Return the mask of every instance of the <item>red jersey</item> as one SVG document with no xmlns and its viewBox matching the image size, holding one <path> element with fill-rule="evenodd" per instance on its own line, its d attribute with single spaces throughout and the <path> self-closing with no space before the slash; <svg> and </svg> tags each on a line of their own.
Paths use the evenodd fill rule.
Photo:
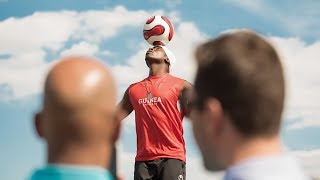
<svg viewBox="0 0 320 180">
<path fill-rule="evenodd" d="M 138 161 L 144 161 L 153 160 L 161 158 L 170 158 L 179 159 L 185 162 L 186 161 L 185 154 L 186 154 L 182 123 L 184 114 L 178 110 L 178 99 L 185 80 L 172 76 L 169 74 L 159 76 L 151 76 L 137 83 L 130 85 L 129 90 L 129 98 L 135 112 L 135 116 L 137 140 L 137 154 L 135 160 Z"/>
</svg>

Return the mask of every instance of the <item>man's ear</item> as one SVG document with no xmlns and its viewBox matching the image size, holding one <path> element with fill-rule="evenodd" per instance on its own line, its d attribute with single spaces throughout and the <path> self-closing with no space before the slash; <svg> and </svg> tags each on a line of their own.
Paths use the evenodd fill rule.
<svg viewBox="0 0 320 180">
<path fill-rule="evenodd" d="M 43 119 L 42 121 L 42 114 L 43 113 L 39 112 L 35 114 L 34 119 L 34 123 L 35 129 L 39 137 L 43 138 L 44 137 L 42 125 L 43 121 L 42 123 Z"/>
<path fill-rule="evenodd" d="M 170 66 L 170 61 L 168 57 L 165 57 L 164 60 L 166 64 L 167 62 Z"/>
<path fill-rule="evenodd" d="M 222 106 L 219 100 L 218 100 L 214 98 L 209 98 L 211 99 L 207 100 L 206 105 L 209 112 L 210 119 L 213 127 L 213 132 L 216 136 L 220 136 L 223 133 L 225 124 L 224 113 Z"/>
<path fill-rule="evenodd" d="M 150 67 L 148 63 L 147 59 L 145 59 L 145 62 L 148 67 Z"/>
</svg>

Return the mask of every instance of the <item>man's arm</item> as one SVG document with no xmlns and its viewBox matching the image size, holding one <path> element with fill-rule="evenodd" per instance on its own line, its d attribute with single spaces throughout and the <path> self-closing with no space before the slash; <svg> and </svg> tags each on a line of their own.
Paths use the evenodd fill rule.
<svg viewBox="0 0 320 180">
<path fill-rule="evenodd" d="M 129 98 L 129 87 L 125 92 L 125 93 L 122 99 L 118 105 L 117 104 L 116 111 L 114 120 L 115 126 L 114 140 L 115 142 L 118 138 L 119 137 L 121 121 L 129 115 L 133 110 L 133 108 Z"/>
<path fill-rule="evenodd" d="M 193 85 L 187 81 L 184 81 L 183 85 L 179 99 L 180 105 L 182 111 L 186 117 L 189 117 L 190 112 L 190 108 L 189 104 L 190 94 L 193 87 Z"/>
<path fill-rule="evenodd" d="M 129 87 L 125 92 L 125 93 L 122 99 L 118 105 L 117 106 L 116 114 L 115 116 L 115 120 L 116 122 L 120 122 L 130 114 L 133 110 L 133 108 L 129 98 Z"/>
<path fill-rule="evenodd" d="M 114 118 L 115 127 L 113 135 L 112 155 L 111 161 L 108 168 L 115 179 L 124 179 L 119 177 L 117 173 L 117 148 L 115 143 L 118 138 L 119 138 L 121 123 L 121 121 L 129 115 L 133 110 L 133 108 L 129 98 L 129 92 L 128 94 L 129 89 L 128 87 L 122 99 L 116 108 L 115 119 Z"/>
</svg>

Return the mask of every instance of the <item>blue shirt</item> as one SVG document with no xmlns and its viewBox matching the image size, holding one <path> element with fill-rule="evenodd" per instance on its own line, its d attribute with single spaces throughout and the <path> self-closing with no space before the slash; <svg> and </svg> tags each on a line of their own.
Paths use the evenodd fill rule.
<svg viewBox="0 0 320 180">
<path fill-rule="evenodd" d="M 60 165 L 47 165 L 46 167 L 39 169 L 38 169 L 34 172 L 33 173 L 29 179 L 30 180 L 111 180 L 113 179 L 111 174 L 105 169 L 99 167 L 91 166 L 82 166 Z"/>
</svg>

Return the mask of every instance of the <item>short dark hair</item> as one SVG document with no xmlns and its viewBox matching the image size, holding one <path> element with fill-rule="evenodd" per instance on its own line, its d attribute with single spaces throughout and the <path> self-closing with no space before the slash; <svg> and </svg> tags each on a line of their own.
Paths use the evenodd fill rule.
<svg viewBox="0 0 320 180">
<path fill-rule="evenodd" d="M 282 112 L 284 103 L 285 89 L 283 72 L 280 60 L 274 48 L 261 36 L 251 31 L 239 31 L 232 33 L 224 34 L 201 45 L 197 49 L 195 55 L 198 62 L 198 68 L 195 83 L 195 90 L 197 94 L 197 108 L 202 109 L 205 102 L 208 98 L 215 98 L 219 100 L 225 113 L 229 115 L 232 123 L 241 134 L 248 137 L 259 136 L 270 136 L 278 133 L 280 128 Z"/>
</svg>

